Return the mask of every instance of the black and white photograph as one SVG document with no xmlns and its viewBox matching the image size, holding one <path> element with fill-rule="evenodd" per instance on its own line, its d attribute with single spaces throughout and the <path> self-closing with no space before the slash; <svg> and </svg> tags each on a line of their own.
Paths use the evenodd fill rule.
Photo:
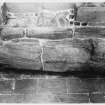
<svg viewBox="0 0 105 105">
<path fill-rule="evenodd" d="M 25 103 L 23 104 L 30 103 L 28 104 L 35 103 L 41 104 L 48 103 L 53 104 L 80 103 L 105 103 L 105 2 L 101 2 L 85 1 L 78 2 L 66 0 L 62 2 L 55 0 L 51 2 L 43 0 L 36 1 L 32 0 L 28 0 L 21 2 L 23 0 L 11 0 L 11 2 L 7 0 L 0 0 L 0 103 Z"/>
</svg>

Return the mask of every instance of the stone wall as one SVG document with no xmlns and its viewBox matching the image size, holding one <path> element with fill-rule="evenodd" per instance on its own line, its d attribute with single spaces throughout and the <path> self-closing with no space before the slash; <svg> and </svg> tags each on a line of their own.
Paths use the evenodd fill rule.
<svg viewBox="0 0 105 105">
<path fill-rule="evenodd" d="M 105 66 L 104 59 L 105 61 L 104 52 L 104 37 L 105 33 L 104 28 L 104 23 L 105 14 L 104 16 L 105 9 L 104 5 L 95 3 L 96 4 L 88 3 L 82 3 L 78 5 L 76 4 L 58 4 L 61 6 L 56 7 L 57 4 L 52 4 L 52 6 L 46 6 L 49 4 L 37 4 L 41 6 L 39 6 L 32 4 L 26 4 L 22 5 L 23 4 L 17 4 L 8 3 L 4 4 L 4 16 L 6 15 L 5 11 L 7 10 L 12 13 L 16 14 L 18 11 L 18 14 L 22 14 L 26 13 L 25 15 L 30 12 L 36 11 L 35 7 L 36 8 L 40 11 L 44 9 L 48 10 L 49 9 L 55 13 L 57 12 L 57 21 L 56 18 L 52 18 L 52 14 L 49 19 L 49 23 L 51 23 L 52 19 L 55 19 L 55 23 L 58 25 L 50 25 L 47 23 L 46 25 L 42 24 L 39 25 L 40 21 L 38 25 L 32 24 L 31 23 L 33 18 L 35 21 L 35 16 L 32 15 L 32 18 L 30 13 L 29 16 L 24 16 L 20 18 L 21 15 L 14 17 L 12 16 L 5 24 L 6 28 L 2 28 L 1 31 L 1 46 L 0 51 L 1 55 L 0 56 L 2 59 L 1 58 L 0 62 L 6 64 L 4 63 L 8 62 L 8 66 L 12 66 L 20 69 L 22 68 L 27 69 L 37 70 L 52 71 L 60 72 L 81 70 L 85 67 L 84 66 L 88 67 L 88 65 L 89 65 L 100 68 L 100 64 L 103 71 L 104 69 L 104 64 Z M 68 15 L 68 13 L 62 11 L 61 9 L 68 9 L 71 8 L 76 8 L 77 12 L 77 16 L 76 20 L 71 21 L 65 20 L 63 25 L 60 24 L 63 20 L 58 19 L 60 18 L 65 19 L 64 16 Z M 41 18 L 41 20 L 46 20 L 46 15 L 47 17 L 51 14 L 50 13 L 46 13 L 38 17 L 38 19 Z M 30 23 L 27 19 L 27 21 L 28 22 L 26 26 L 26 20 L 24 23 L 23 20 L 29 18 L 30 18 Z M 75 23 L 75 25 L 71 25 L 67 23 L 71 22 Z M 80 25 L 76 24 L 76 22 L 80 23 Z M 45 18 L 41 17 L 45 16 Z M 15 24 L 16 22 L 16 25 L 12 25 Z"/>
<path fill-rule="evenodd" d="M 104 76 L 105 70 L 105 41 L 105 24 L 104 20 L 105 16 L 104 14 L 105 10 L 104 3 L 100 3 L 100 5 L 96 3 L 95 4 L 89 3 L 85 3 L 81 4 L 77 4 L 78 6 L 77 21 L 83 23 L 85 22 L 89 24 L 85 26 L 74 27 L 75 37 L 73 40 L 73 34 L 71 29 L 64 31 L 60 33 L 54 32 L 57 34 L 49 34 L 42 30 L 43 31 L 35 30 L 33 27 L 29 28 L 29 32 L 22 27 L 8 27 L 4 28 L 1 32 L 0 49 L 0 87 L 0 103 L 105 103 L 105 74 Z M 77 67 L 73 73 L 71 65 L 79 67 L 83 62 L 84 66 L 78 71 Z M 12 64 L 16 67 L 24 67 L 29 69 L 15 69 L 8 66 L 8 63 Z M 25 36 L 26 34 L 29 39 L 23 39 L 21 37 Z M 29 70 L 36 68 L 38 70 Z M 4 65 L 1 64 L 3 62 L 6 64 Z M 65 73 L 66 70 L 70 71 Z M 20 37 L 21 39 L 16 39 Z M 35 32 L 37 31 L 37 35 Z M 66 62 L 63 60 L 67 60 Z"/>
</svg>

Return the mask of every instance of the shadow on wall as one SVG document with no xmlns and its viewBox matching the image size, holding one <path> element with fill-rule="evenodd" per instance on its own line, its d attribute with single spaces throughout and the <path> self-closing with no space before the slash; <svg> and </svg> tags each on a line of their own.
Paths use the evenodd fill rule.
<svg viewBox="0 0 105 105">
<path fill-rule="evenodd" d="M 66 77 L 73 76 L 83 78 L 85 78 L 90 77 L 88 78 L 95 77 L 105 77 L 105 70 L 102 68 L 96 68 L 88 65 L 84 65 L 86 66 L 82 67 L 80 71 L 79 70 L 75 71 L 71 71 L 61 72 L 48 71 L 38 70 L 30 70 L 20 69 L 8 67 L 9 68 L 3 68 L 3 65 L 0 65 L 0 73 L 11 75 L 13 75 L 13 77 L 17 77 L 19 75 L 29 75 L 33 77 L 33 76 L 38 75 L 36 76 L 41 75 L 42 76 L 46 75 L 51 76 Z"/>
</svg>

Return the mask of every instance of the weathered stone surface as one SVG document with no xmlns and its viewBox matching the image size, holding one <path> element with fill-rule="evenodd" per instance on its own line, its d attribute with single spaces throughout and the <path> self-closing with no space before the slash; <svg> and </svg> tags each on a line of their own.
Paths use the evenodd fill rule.
<svg viewBox="0 0 105 105">
<path fill-rule="evenodd" d="M 94 52 L 93 56 L 92 56 L 94 61 L 101 63 L 99 64 L 104 63 L 105 59 L 105 39 L 95 39 L 93 40 L 94 44 Z"/>
<path fill-rule="evenodd" d="M 30 28 L 29 27 L 28 32 L 26 36 L 29 38 L 35 38 L 48 39 L 56 39 L 54 40 L 58 39 L 71 38 L 72 36 L 72 29 L 68 29 L 56 28 L 42 27 L 38 28 L 38 27 L 34 28 Z"/>
<path fill-rule="evenodd" d="M 105 94 L 100 92 L 101 93 L 92 94 L 90 95 L 90 99 L 91 103 L 105 103 Z"/>
<path fill-rule="evenodd" d="M 103 27 L 78 27 L 80 28 L 76 28 L 75 31 L 75 37 L 84 38 L 105 38 L 105 28 Z"/>
<path fill-rule="evenodd" d="M 72 93 L 70 94 L 59 95 L 57 96 L 60 101 L 64 103 L 77 103 L 75 104 L 80 103 L 89 103 L 89 98 L 87 94 L 80 94 L 76 93 L 78 94 L 73 93 L 75 94 Z"/>
<path fill-rule="evenodd" d="M 75 68 L 77 68 L 76 71 L 77 70 L 83 66 L 90 58 L 90 54 L 89 51 L 91 48 L 90 44 L 89 44 L 88 40 L 84 40 L 74 39 L 76 40 L 69 39 L 65 39 L 67 40 L 59 41 L 48 41 L 45 45 L 43 49 L 43 56 L 44 66 L 44 70 L 51 71 L 59 71 L 57 72 L 61 71 L 62 72 L 71 70 L 75 70 Z"/>
<path fill-rule="evenodd" d="M 76 7 L 72 3 L 69 6 L 68 4 L 62 5 L 62 2 L 58 7 L 54 6 L 59 4 L 55 4 L 50 7 L 50 4 L 46 4 L 40 5 L 40 3 L 35 7 L 33 7 L 37 4 L 24 4 L 24 6 L 21 4 L 18 5 L 14 3 L 12 4 L 8 4 L 8 3 L 4 6 L 8 8 L 8 9 L 10 13 L 16 17 L 14 19 L 13 16 L 6 16 L 9 18 L 6 25 L 9 28 L 5 28 L 1 29 L 0 38 L 1 36 L 0 51 L 0 62 L 18 68 L 23 68 L 27 69 L 38 70 L 42 69 L 42 65 L 45 71 L 57 71 L 61 72 L 69 70 L 83 70 L 79 68 L 81 68 L 87 65 L 92 64 L 93 66 L 102 64 L 101 66 L 105 65 L 104 60 L 104 39 L 100 39 L 105 37 L 105 28 L 100 26 L 102 26 L 105 24 L 105 17 L 104 13 L 105 11 L 105 7 L 98 7 L 98 4 L 84 4 L 80 7 Z M 77 19 L 74 23 L 74 25 L 79 26 L 74 29 L 75 37 L 74 39 L 70 39 L 73 37 L 73 32 L 72 28 L 69 28 L 69 24 L 73 25 L 73 19 L 75 18 L 74 13 L 76 16 L 75 10 L 73 10 L 73 8 L 77 10 L 78 10 Z M 71 8 L 71 10 L 69 11 L 60 11 L 66 9 Z M 68 16 L 69 12 L 71 13 L 70 17 Z M 39 41 L 42 40 L 43 38 L 43 42 Z M 48 12 L 51 11 L 51 14 Z M 5 40 L 3 43 L 2 40 Z M 22 6 L 24 7 L 22 10 Z M 44 7 L 44 11 L 43 9 L 42 7 Z M 36 14 L 40 12 L 40 14 Z M 45 43 L 43 43 L 44 40 Z"/>
<path fill-rule="evenodd" d="M 15 42 L 9 42 L 5 44 L 1 47 L 0 48 L 0 61 L 1 63 L 10 65 L 12 67 L 23 69 L 27 69 L 40 70 L 42 67 L 40 57 L 41 51 L 38 41 L 36 40 L 37 41 L 27 43 L 27 41 L 25 42 L 26 41 L 21 42 L 23 41 Z"/>
<path fill-rule="evenodd" d="M 16 83 L 14 92 L 16 93 L 27 94 L 31 94 L 35 93 L 36 95 L 37 87 L 37 79 L 23 79 L 21 80 L 17 80 Z"/>
<path fill-rule="evenodd" d="M 93 48 L 92 49 L 91 55 L 91 59 L 89 63 L 91 64 L 89 65 L 95 69 L 93 70 L 100 71 L 104 71 L 105 69 L 105 55 L 104 57 L 105 53 L 105 46 L 104 48 L 105 43 L 105 39 L 103 38 L 104 39 L 100 38 L 94 38 L 92 44 Z"/>
<path fill-rule="evenodd" d="M 10 18 L 8 19 L 6 25 L 6 26 L 17 27 L 28 27 L 32 26 L 30 27 L 34 26 L 35 27 L 37 23 L 37 16 L 33 16 L 33 13 L 29 13 L 31 14 L 22 15 L 24 14 L 17 14 L 16 18 L 12 18 L 14 19 Z M 18 17 L 18 15 L 19 15 L 19 16 Z"/>
<path fill-rule="evenodd" d="M 100 23 L 105 22 L 105 7 L 82 7 L 78 9 L 78 11 L 77 20 L 83 22 L 95 22 L 93 23 L 98 22 L 102 22 Z"/>
<path fill-rule="evenodd" d="M 19 19 L 8 19 L 6 26 L 7 24 L 7 26 L 18 27 L 26 27 L 25 19 L 23 18 Z"/>
<path fill-rule="evenodd" d="M 88 22 L 88 25 L 91 26 L 105 26 L 105 22 Z"/>
<path fill-rule="evenodd" d="M 74 3 L 59 3 L 61 2 L 57 3 L 27 3 L 29 4 L 25 3 L 18 3 L 18 4 L 14 2 L 12 3 L 6 3 L 2 6 L 6 8 L 3 12 L 4 14 L 5 12 L 5 15 L 3 14 L 4 17 L 9 19 L 6 23 L 11 26 L 27 26 L 27 21 L 28 23 L 30 20 L 30 23 L 35 25 L 37 23 L 38 26 L 57 26 L 58 24 L 63 27 L 68 26 L 69 22 L 68 22 L 70 18 L 72 18 L 71 21 L 73 21 L 75 17 L 74 14 L 77 14 L 77 9 Z M 74 17 L 70 17 L 69 18 L 69 14 L 72 14 L 70 15 Z M 20 17 L 25 18 L 23 19 L 19 19 Z M 57 20 L 61 23 L 56 22 Z M 29 27 L 31 25 L 29 24 L 28 24 Z M 24 19 L 26 20 L 24 23 Z M 66 18 L 67 16 L 68 18 L 68 19 Z M 71 10 L 68 10 L 69 9 Z M 58 18 L 60 19 L 57 19 Z"/>
<path fill-rule="evenodd" d="M 3 28 L 1 31 L 0 35 L 1 39 L 6 40 L 10 40 L 14 38 L 22 38 L 23 37 L 25 33 L 24 34 L 24 29 L 22 28 L 17 28 L 11 27 L 13 28 Z"/>
<path fill-rule="evenodd" d="M 52 11 L 64 10 L 69 8 L 73 8 L 74 7 L 74 3 L 68 3 L 70 2 L 66 3 L 62 3 L 60 2 L 56 3 L 58 2 L 48 3 L 47 2 L 39 3 L 41 2 L 37 3 L 39 2 L 33 3 L 29 2 L 31 3 L 23 3 L 19 2 L 18 4 L 14 2 L 11 3 L 7 2 L 6 1 L 6 5 L 9 11 L 15 13 L 24 13 L 22 12 L 27 13 L 32 12 L 39 13 L 42 8 Z"/>
</svg>

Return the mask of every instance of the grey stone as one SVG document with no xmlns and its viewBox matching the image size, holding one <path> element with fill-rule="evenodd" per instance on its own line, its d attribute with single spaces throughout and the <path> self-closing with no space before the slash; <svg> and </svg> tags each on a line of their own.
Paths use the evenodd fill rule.
<svg viewBox="0 0 105 105">
<path fill-rule="evenodd" d="M 40 56 L 41 54 L 41 49 L 38 41 L 36 40 L 34 43 L 30 42 L 28 44 L 26 40 L 26 42 L 24 41 L 14 42 L 6 43 L 5 45 L 0 48 L 0 62 L 3 64 L 7 64 L 11 66 L 12 67 L 18 68 L 21 69 L 29 69 L 40 70 L 42 68 Z"/>
<path fill-rule="evenodd" d="M 75 29 L 75 37 L 82 38 L 105 38 L 105 28 L 100 27 L 96 26 L 98 27 L 90 27 L 86 26 L 88 27 L 80 27 Z"/>
<path fill-rule="evenodd" d="M 97 22 L 101 22 L 99 23 L 104 22 L 105 22 L 105 8 L 103 7 L 80 7 L 78 10 L 77 20 L 83 22 L 95 22 L 93 23 Z"/>
<path fill-rule="evenodd" d="M 75 40 L 69 39 L 65 39 L 67 40 L 59 41 L 48 41 L 45 45 L 43 49 L 43 56 L 44 66 L 44 70 L 51 71 L 56 71 L 60 72 L 69 71 L 69 70 L 71 71 L 80 68 L 85 64 L 87 63 L 90 58 L 90 54 L 88 50 L 90 47 L 90 45 L 88 41 L 84 40 L 74 39 Z"/>
<path fill-rule="evenodd" d="M 17 28 L 11 27 L 13 28 L 4 28 L 2 29 L 0 35 L 1 33 L 1 39 L 6 40 L 10 40 L 14 38 L 22 38 L 23 37 L 25 33 L 24 34 L 24 29 L 22 28 Z"/>
<path fill-rule="evenodd" d="M 67 38 L 72 38 L 73 33 L 72 35 L 72 29 L 66 29 L 60 28 L 62 29 L 58 28 L 49 28 L 51 27 L 47 28 L 45 27 L 37 28 L 38 27 L 35 28 L 31 29 L 33 28 L 28 28 L 28 32 L 26 36 L 29 38 L 34 38 L 47 39 L 54 39 L 52 40 L 56 39 L 54 40 Z"/>
</svg>

